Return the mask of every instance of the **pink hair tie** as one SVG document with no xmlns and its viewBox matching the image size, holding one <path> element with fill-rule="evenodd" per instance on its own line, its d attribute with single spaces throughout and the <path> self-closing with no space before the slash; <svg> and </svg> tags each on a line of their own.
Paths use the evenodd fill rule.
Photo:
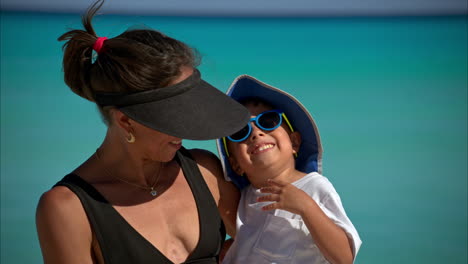
<svg viewBox="0 0 468 264">
<path fill-rule="evenodd" d="M 100 53 L 103 46 L 105 40 L 107 40 L 107 37 L 98 37 L 96 41 L 93 46 L 93 50 L 95 50 L 98 54 Z"/>
</svg>

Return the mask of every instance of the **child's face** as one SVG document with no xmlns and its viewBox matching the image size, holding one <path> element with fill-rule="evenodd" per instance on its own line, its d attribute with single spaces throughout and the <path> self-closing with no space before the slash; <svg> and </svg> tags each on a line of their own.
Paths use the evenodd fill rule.
<svg viewBox="0 0 468 264">
<path fill-rule="evenodd" d="M 257 171 L 267 168 L 274 168 L 277 166 L 292 166 L 294 169 L 294 162 L 293 151 L 298 149 L 292 145 L 300 145 L 300 134 L 296 132 L 292 133 L 284 121 L 277 129 L 270 131 L 264 131 L 257 127 L 255 123 L 251 121 L 252 131 L 249 137 L 245 140 L 241 142 L 233 142 L 228 140 L 227 144 L 230 154 L 230 162 L 232 167 L 237 174 L 241 175 L 245 173 L 250 176 L 255 175 Z M 273 108 L 261 103 L 256 104 L 245 104 L 246 107 L 254 117 Z"/>
</svg>

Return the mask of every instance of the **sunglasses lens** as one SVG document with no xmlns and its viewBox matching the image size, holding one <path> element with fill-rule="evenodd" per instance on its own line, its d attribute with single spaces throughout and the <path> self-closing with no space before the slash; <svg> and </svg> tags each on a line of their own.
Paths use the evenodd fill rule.
<svg viewBox="0 0 468 264">
<path fill-rule="evenodd" d="M 280 126 L 282 121 L 281 113 L 275 110 L 271 111 L 265 112 L 261 114 L 256 118 L 252 118 L 250 122 L 255 121 L 258 127 L 263 130 L 268 131 L 274 130 Z M 228 137 L 229 140 L 236 142 L 240 142 L 248 138 L 252 129 L 249 124 L 242 129 Z"/>
<path fill-rule="evenodd" d="M 267 112 L 263 114 L 262 115 L 258 120 L 258 123 L 261 127 L 262 129 L 267 130 L 271 130 L 276 129 L 280 124 L 281 126 L 281 118 L 280 113 L 274 112 Z"/>
<path fill-rule="evenodd" d="M 229 137 L 228 138 L 234 141 L 238 141 L 241 140 L 246 137 L 249 132 L 249 127 L 248 125 L 246 126 L 237 132 L 233 134 Z"/>
</svg>

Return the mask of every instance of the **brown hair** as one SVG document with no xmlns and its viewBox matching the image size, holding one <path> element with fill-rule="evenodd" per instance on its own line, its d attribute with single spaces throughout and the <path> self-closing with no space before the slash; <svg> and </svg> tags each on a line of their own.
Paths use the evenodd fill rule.
<svg viewBox="0 0 468 264">
<path fill-rule="evenodd" d="M 182 42 L 167 36 L 162 33 L 152 29 L 136 29 L 128 30 L 113 38 L 105 40 L 101 51 L 93 63 L 93 44 L 97 41 L 97 36 L 91 24 L 92 19 L 104 3 L 104 0 L 98 0 L 90 6 L 82 18 L 84 30 L 73 29 L 59 37 L 58 41 L 67 41 L 63 46 L 64 51 L 63 66 L 65 82 L 73 92 L 86 99 L 95 102 L 94 98 L 95 92 L 126 92 L 146 90 L 165 87 L 180 74 L 180 66 L 186 66 L 197 67 L 199 59 L 198 54 L 192 49 Z M 106 123 L 109 123 L 108 109 L 99 108 Z"/>
<path fill-rule="evenodd" d="M 256 106 L 263 105 L 264 105 L 272 109 L 275 109 L 276 107 L 266 100 L 260 97 L 252 96 L 250 97 L 245 97 L 238 100 L 239 103 L 245 106 L 250 105 Z"/>
</svg>

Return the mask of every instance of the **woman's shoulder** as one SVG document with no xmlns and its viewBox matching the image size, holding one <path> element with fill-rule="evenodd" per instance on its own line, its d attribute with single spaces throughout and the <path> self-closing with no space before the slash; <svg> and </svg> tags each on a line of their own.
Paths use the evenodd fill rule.
<svg viewBox="0 0 468 264">
<path fill-rule="evenodd" d="M 218 177 L 222 177 L 222 170 L 220 161 L 218 157 L 210 151 L 202 149 L 190 149 L 189 152 L 192 156 L 200 168 L 202 173 L 207 173 L 212 174 L 212 176 Z"/>
<path fill-rule="evenodd" d="M 220 179 L 223 179 L 223 174 L 221 164 L 217 156 L 211 152 L 207 150 L 201 149 L 190 149 L 189 152 L 195 161 L 205 181 L 211 189 L 218 185 Z"/>
<path fill-rule="evenodd" d="M 80 180 L 78 176 L 72 173 L 67 175 L 52 188 L 42 194 L 39 200 L 36 213 L 38 218 L 42 218 L 47 221 L 69 221 L 73 219 L 77 220 L 80 219 L 79 215 L 85 216 L 81 218 L 87 221 L 86 214 L 79 198 L 73 190 L 63 184 Z"/>
<path fill-rule="evenodd" d="M 219 198 L 220 191 L 226 199 L 237 199 L 238 201 L 239 192 L 236 188 L 232 183 L 225 180 L 223 174 L 222 166 L 218 157 L 210 151 L 201 149 L 191 149 L 190 152 L 196 162 L 205 181 L 209 187 L 212 193 L 216 200 Z"/>
<path fill-rule="evenodd" d="M 219 161 L 218 157 L 215 154 L 208 150 L 196 148 L 192 148 L 194 149 L 190 149 L 186 150 L 195 158 L 202 159 L 207 159 L 212 160 L 210 159 L 215 159 Z"/>
<path fill-rule="evenodd" d="M 52 260 L 73 258 L 73 254 L 81 254 L 81 258 L 88 254 L 92 239 L 92 235 L 91 228 L 86 215 L 79 199 L 71 190 L 64 186 L 56 186 L 42 194 L 39 201 L 36 212 L 36 225 L 41 246 L 43 251 L 44 259 Z M 70 243 L 70 237 L 73 237 L 73 243 Z"/>
<path fill-rule="evenodd" d="M 37 220 L 42 220 L 45 222 L 55 223 L 61 225 L 65 222 L 71 221 L 75 221 L 80 219 L 79 214 L 85 217 L 81 219 L 87 220 L 83 207 L 80 200 L 73 191 L 71 191 L 68 187 L 62 186 L 56 186 L 51 189 L 43 193 L 40 198 L 38 204 L 37 208 L 36 213 Z"/>
<path fill-rule="evenodd" d="M 56 211 L 58 213 L 64 210 L 69 210 L 70 206 L 80 204 L 79 198 L 67 187 L 63 186 L 56 186 L 51 189 L 43 193 L 39 199 L 38 210 L 52 211 Z"/>
<path fill-rule="evenodd" d="M 207 184 L 216 203 L 227 229 L 227 233 L 234 237 L 235 233 L 235 219 L 238 202 L 240 198 L 240 194 L 238 189 L 232 183 L 225 180 L 223 174 L 222 166 L 217 156 L 209 151 L 201 149 L 191 149 L 190 152 L 197 164 L 204 179 Z"/>
</svg>

